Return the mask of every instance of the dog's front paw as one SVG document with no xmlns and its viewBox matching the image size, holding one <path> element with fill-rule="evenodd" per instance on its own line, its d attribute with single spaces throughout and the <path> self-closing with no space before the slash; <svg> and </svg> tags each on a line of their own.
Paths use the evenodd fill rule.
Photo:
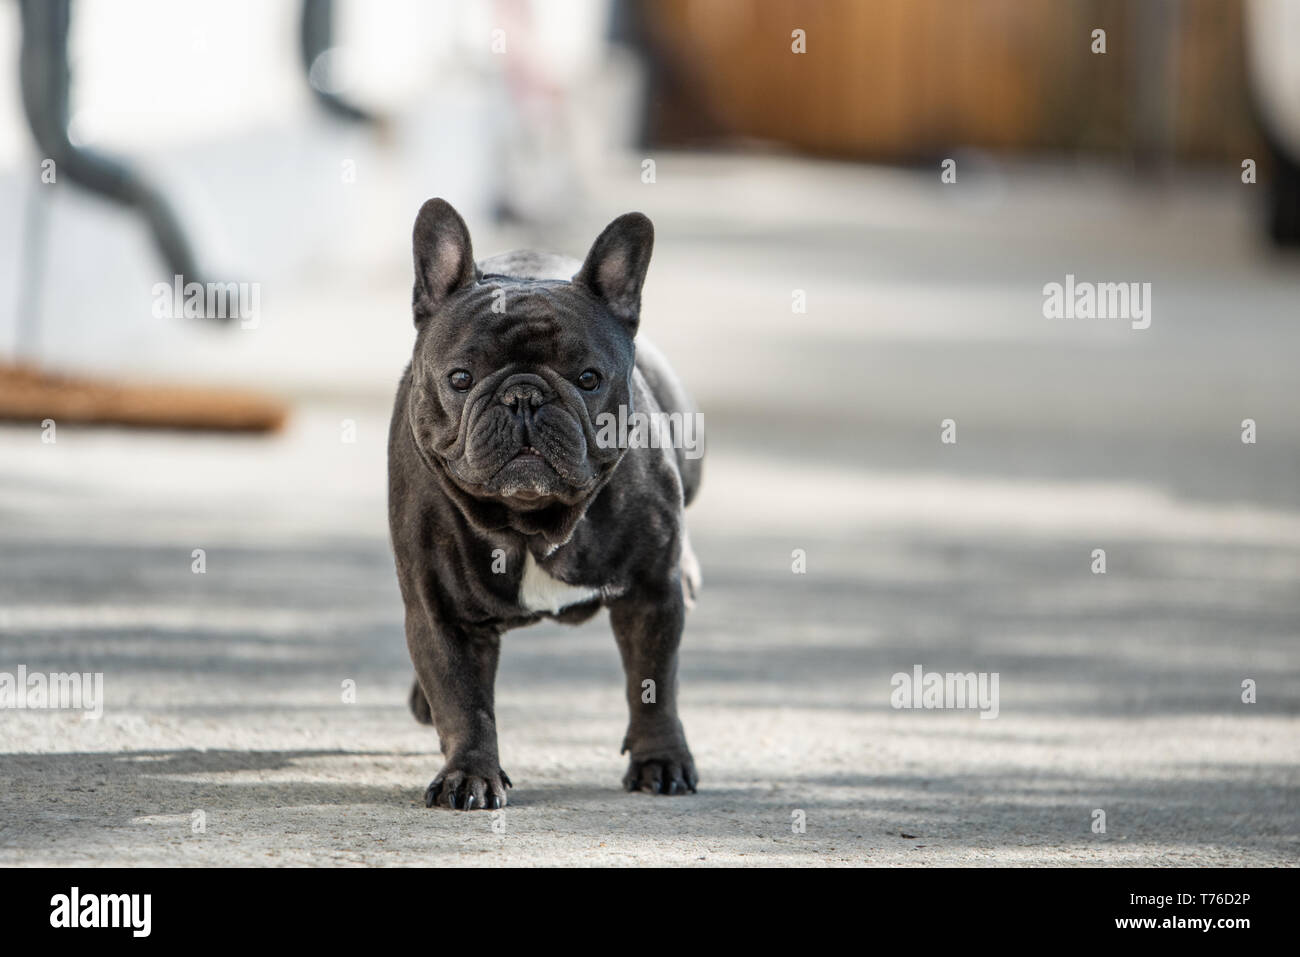
<svg viewBox="0 0 1300 957">
<path fill-rule="evenodd" d="M 666 795 L 676 795 L 696 792 L 698 778 L 692 756 L 684 745 L 679 748 L 639 755 L 634 751 L 623 781 L 624 788 L 630 792 L 641 791 Z"/>
<path fill-rule="evenodd" d="M 480 773 L 459 769 L 449 765 L 444 767 L 425 790 L 425 807 L 442 807 L 461 810 L 496 809 L 505 807 L 507 803 L 506 789 L 513 786 L 506 772 L 498 767 L 495 773 L 488 772 Z"/>
</svg>

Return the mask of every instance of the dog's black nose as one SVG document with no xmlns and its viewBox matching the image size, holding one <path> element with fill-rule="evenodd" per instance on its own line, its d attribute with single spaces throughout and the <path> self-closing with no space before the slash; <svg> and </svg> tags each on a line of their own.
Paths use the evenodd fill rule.
<svg viewBox="0 0 1300 957">
<path fill-rule="evenodd" d="M 498 394 L 501 402 L 515 411 L 524 411 L 537 408 L 547 400 L 547 391 L 543 380 L 535 376 L 517 376 L 508 381 L 502 388 Z"/>
</svg>

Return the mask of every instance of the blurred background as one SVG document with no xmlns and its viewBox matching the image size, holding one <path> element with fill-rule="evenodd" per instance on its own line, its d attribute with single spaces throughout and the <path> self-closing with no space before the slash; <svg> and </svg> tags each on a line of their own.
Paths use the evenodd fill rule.
<svg viewBox="0 0 1300 957">
<path fill-rule="evenodd" d="M 1300 4 L 1292 0 L 733 0 L 486 0 L 436 3 L 413 0 L 6 0 L 0 3 L 0 589 L 0 652 L 32 669 L 105 671 L 110 702 L 100 723 L 7 714 L 0 725 L 14 826 L 0 829 L 0 859 L 62 861 L 111 849 L 115 860 L 321 859 L 314 824 L 285 839 L 284 807 L 349 806 L 389 834 L 387 849 L 333 851 L 366 863 L 424 844 L 407 829 L 433 744 L 402 712 L 408 673 L 384 511 L 386 416 L 412 344 L 410 226 L 423 199 L 445 196 L 468 221 L 478 257 L 528 245 L 581 256 L 606 221 L 638 208 L 657 226 L 641 330 L 666 351 L 703 407 L 711 440 L 703 493 L 691 516 L 706 587 L 686 638 L 684 718 L 713 795 L 691 821 L 613 811 L 620 707 L 617 658 L 602 619 L 575 631 L 546 625 L 507 639 L 498 698 L 509 773 L 618 825 L 635 861 L 813 854 L 852 861 L 917 861 L 901 833 L 925 833 L 931 860 L 1093 860 L 1293 863 L 1297 852 L 1300 575 L 1300 257 Z M 1002 718 L 891 712 L 889 674 L 925 667 L 1002 672 Z M 1082 281 L 1152 283 L 1151 324 L 1043 317 L 1043 287 L 1070 274 Z M 178 277 L 255 289 L 255 316 L 159 316 L 157 287 Z M 238 839 L 161 852 L 153 827 L 196 795 L 222 809 Z M 595 831 L 545 818 L 545 794 L 533 804 L 552 860 L 605 860 Z M 1125 837 L 1101 842 L 1072 816 L 1102 800 L 1128 808 Z M 87 805 L 45 806 L 49 780 L 100 780 L 99 824 Z M 819 834 L 791 846 L 783 787 L 825 813 Z M 340 715 L 336 690 L 345 676 L 362 682 L 361 705 Z M 1269 690 L 1243 714 L 1242 678 Z"/>
</svg>

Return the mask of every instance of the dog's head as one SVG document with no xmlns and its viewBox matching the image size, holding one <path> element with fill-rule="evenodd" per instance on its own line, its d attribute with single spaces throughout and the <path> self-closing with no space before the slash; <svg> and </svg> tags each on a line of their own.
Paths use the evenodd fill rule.
<svg viewBox="0 0 1300 957">
<path fill-rule="evenodd" d="M 616 465 L 623 449 L 597 443 L 597 416 L 629 404 L 641 291 L 653 245 L 653 225 L 643 214 L 629 213 L 614 220 L 597 238 L 580 270 L 569 280 L 522 279 L 479 272 L 466 225 L 449 203 L 435 198 L 422 205 L 413 233 L 415 276 L 413 311 L 418 333 L 412 363 L 408 415 L 416 447 L 427 464 L 442 471 L 467 496 L 525 514 L 584 506 Z"/>
</svg>

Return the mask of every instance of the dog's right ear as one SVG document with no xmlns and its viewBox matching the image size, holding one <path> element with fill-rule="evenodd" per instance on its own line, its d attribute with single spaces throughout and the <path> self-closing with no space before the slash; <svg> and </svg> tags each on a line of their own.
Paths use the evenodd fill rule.
<svg viewBox="0 0 1300 957">
<path fill-rule="evenodd" d="M 477 273 L 468 230 L 462 218 L 451 205 L 440 197 L 425 202 L 419 210 L 413 232 L 413 251 L 415 271 L 413 307 L 417 327 L 451 294 L 476 280 Z"/>
</svg>

